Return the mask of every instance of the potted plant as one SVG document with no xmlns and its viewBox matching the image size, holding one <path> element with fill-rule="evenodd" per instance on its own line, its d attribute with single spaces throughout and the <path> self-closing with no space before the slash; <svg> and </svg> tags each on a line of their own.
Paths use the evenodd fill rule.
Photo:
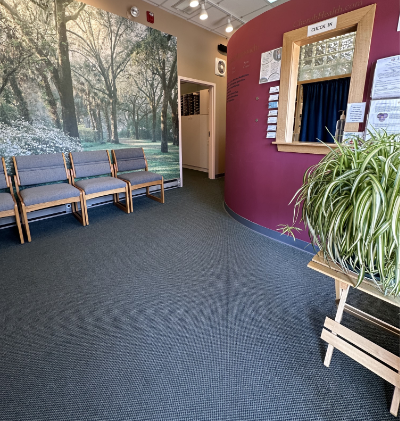
<svg viewBox="0 0 400 421">
<path fill-rule="evenodd" d="M 383 131 L 370 134 L 370 139 L 364 142 L 359 138 L 354 138 L 350 143 L 336 143 L 337 146 L 316 165 L 308 169 L 305 174 L 302 187 L 298 190 L 291 202 L 294 202 L 294 211 L 293 226 L 296 222 L 300 214 L 310 237 L 312 245 L 320 250 L 327 261 L 333 261 L 345 271 L 352 271 L 358 273 L 357 287 L 366 277 L 371 279 L 383 294 L 396 296 L 400 294 L 400 142 L 396 141 L 399 135 L 389 135 Z M 279 229 L 294 236 L 293 232 L 299 228 L 284 225 Z"/>
</svg>

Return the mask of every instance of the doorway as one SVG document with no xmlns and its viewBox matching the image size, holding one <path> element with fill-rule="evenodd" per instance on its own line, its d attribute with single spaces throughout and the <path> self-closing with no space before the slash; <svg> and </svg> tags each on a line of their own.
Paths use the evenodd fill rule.
<svg viewBox="0 0 400 421">
<path fill-rule="evenodd" d="M 216 86 L 212 83 L 184 77 L 178 77 L 179 119 L 179 133 L 181 172 L 182 175 L 182 167 L 200 171 L 207 172 L 210 179 L 215 179 L 215 110 Z M 183 181 L 181 176 L 181 187 Z"/>
</svg>

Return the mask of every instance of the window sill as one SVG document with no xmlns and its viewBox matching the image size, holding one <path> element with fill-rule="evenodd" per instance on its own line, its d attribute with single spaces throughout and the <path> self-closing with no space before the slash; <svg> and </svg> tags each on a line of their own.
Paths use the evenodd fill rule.
<svg viewBox="0 0 400 421">
<path fill-rule="evenodd" d="M 282 152 L 301 153 L 308 154 L 327 155 L 331 150 L 330 148 L 334 149 L 338 148 L 336 144 L 330 144 L 329 147 L 321 143 L 311 142 L 275 142 L 277 141 L 271 143 L 277 145 L 278 152 Z"/>
</svg>

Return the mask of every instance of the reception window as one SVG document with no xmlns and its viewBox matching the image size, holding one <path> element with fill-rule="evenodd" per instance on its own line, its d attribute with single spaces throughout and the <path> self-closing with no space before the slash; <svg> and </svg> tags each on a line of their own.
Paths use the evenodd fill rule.
<svg viewBox="0 0 400 421">
<path fill-rule="evenodd" d="M 319 139 L 325 143 L 333 143 L 333 136 L 335 132 L 336 122 L 340 116 L 340 112 L 346 109 L 347 105 L 354 51 L 356 31 L 305 45 L 300 48 L 294 125 L 293 132 L 293 142 L 315 142 Z"/>
<path fill-rule="evenodd" d="M 335 134 L 336 121 L 340 118 L 340 110 L 345 110 L 347 103 L 362 103 L 363 98 L 376 5 L 374 4 L 337 16 L 335 29 L 310 36 L 307 26 L 285 33 L 283 39 L 282 58 L 277 129 L 275 143 L 279 151 L 284 152 L 327 154 L 331 148 L 316 140 L 326 134 L 325 126 L 330 126 L 330 131 Z M 357 132 L 359 127 L 359 123 L 346 123 L 344 131 Z M 322 107 L 332 123 L 327 124 L 320 111 Z M 302 131 L 307 119 L 308 128 L 313 126 L 315 130 Z M 340 100 L 335 104 L 334 98 L 337 93 Z M 322 129 L 324 134 L 318 134 Z M 308 99 L 313 101 L 307 104 Z"/>
</svg>

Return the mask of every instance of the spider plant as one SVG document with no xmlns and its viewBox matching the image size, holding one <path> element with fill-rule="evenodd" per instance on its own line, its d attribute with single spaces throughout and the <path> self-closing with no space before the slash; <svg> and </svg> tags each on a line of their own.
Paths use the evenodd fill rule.
<svg viewBox="0 0 400 421">
<path fill-rule="evenodd" d="M 349 143 L 336 143 L 337 147 L 316 165 L 308 169 L 304 176 L 303 184 L 292 200 L 294 204 L 294 224 L 300 214 L 314 247 L 318 247 L 326 260 L 335 262 L 345 271 L 353 271 L 358 273 L 357 287 L 368 276 L 383 294 L 396 296 L 400 294 L 400 144 L 397 135 L 389 135 L 385 132 L 370 133 L 371 139 L 365 142 L 356 137 Z M 291 233 L 291 227 L 285 226 L 281 230 Z"/>
</svg>

